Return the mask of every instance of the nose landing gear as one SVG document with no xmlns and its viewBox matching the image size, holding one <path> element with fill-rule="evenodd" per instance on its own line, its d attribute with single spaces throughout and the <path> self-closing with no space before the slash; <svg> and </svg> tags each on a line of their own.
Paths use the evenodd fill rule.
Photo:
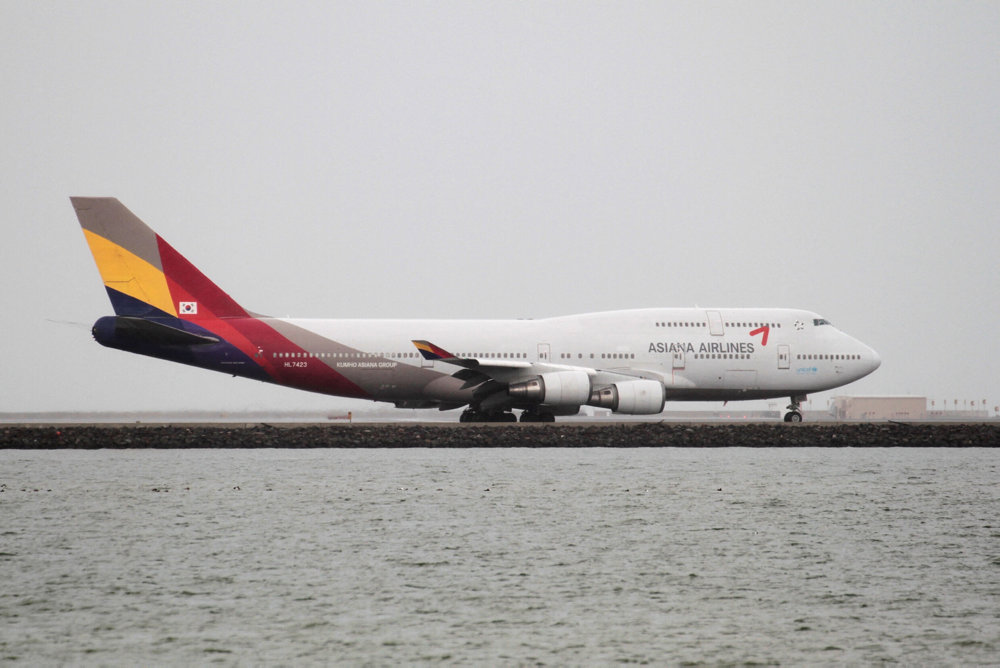
<svg viewBox="0 0 1000 668">
<path fill-rule="evenodd" d="M 791 403 L 786 407 L 790 411 L 784 415 L 784 421 L 787 422 L 798 423 L 802 422 L 802 416 L 800 406 L 801 401 L 805 400 L 806 396 L 794 396 L 790 397 Z"/>
</svg>

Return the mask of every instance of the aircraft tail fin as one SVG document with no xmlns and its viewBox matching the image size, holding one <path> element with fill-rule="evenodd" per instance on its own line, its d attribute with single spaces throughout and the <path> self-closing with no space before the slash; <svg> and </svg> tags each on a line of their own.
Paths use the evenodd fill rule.
<svg viewBox="0 0 1000 668">
<path fill-rule="evenodd" d="M 156 317 L 166 316 L 195 321 L 217 318 L 246 317 L 250 314 L 115 198 L 70 197 L 72 203 L 106 288 L 116 314 L 122 316 Z"/>
</svg>

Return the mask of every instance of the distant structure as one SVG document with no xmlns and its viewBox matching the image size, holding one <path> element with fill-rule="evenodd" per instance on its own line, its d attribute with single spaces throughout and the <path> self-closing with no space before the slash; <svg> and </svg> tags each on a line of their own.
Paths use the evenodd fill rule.
<svg viewBox="0 0 1000 668">
<path fill-rule="evenodd" d="M 834 419 L 850 421 L 894 420 L 921 421 L 927 419 L 927 398 L 922 396 L 838 396 L 831 399 L 829 410 Z"/>
<path fill-rule="evenodd" d="M 980 403 L 972 402 L 971 406 L 965 406 L 960 409 L 957 406 L 957 401 L 953 403 L 954 408 L 948 409 L 946 400 L 944 409 L 938 409 L 933 406 L 935 402 L 931 402 L 932 406 L 927 412 L 928 420 L 963 420 L 972 421 L 985 420 L 1000 417 L 1000 409 L 993 407 L 993 415 L 990 414 L 985 401 Z"/>
<path fill-rule="evenodd" d="M 928 399 L 923 396 L 838 396 L 830 399 L 829 414 L 834 420 L 860 421 L 898 420 L 903 421 L 939 421 L 960 420 L 973 421 L 988 420 L 991 416 L 984 401 L 980 402 L 981 409 L 971 408 L 958 409 L 956 400 L 954 409 L 928 409 Z"/>
</svg>

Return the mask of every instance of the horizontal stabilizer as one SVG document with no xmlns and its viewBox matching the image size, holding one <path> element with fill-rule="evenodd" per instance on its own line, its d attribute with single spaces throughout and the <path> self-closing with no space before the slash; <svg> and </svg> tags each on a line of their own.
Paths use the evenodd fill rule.
<svg viewBox="0 0 1000 668">
<path fill-rule="evenodd" d="M 94 336 L 100 341 L 102 336 L 112 333 L 118 340 L 127 339 L 138 342 L 160 345 L 206 345 L 219 343 L 220 339 L 214 337 L 197 334 L 144 318 L 124 316 L 110 316 L 98 320 L 94 327 Z"/>
</svg>

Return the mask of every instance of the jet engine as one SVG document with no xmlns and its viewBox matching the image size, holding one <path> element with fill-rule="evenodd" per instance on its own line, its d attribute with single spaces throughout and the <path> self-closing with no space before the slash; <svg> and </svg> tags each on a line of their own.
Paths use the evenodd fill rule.
<svg viewBox="0 0 1000 668">
<path fill-rule="evenodd" d="M 544 373 L 529 380 L 510 384 L 508 391 L 509 396 L 517 400 L 536 402 L 554 406 L 564 405 L 579 406 L 587 402 L 591 397 L 592 389 L 589 375 L 581 370 Z"/>
<path fill-rule="evenodd" d="M 593 392 L 586 403 L 592 406 L 609 408 L 616 413 L 634 414 L 638 415 L 655 414 L 662 412 L 665 402 L 664 390 L 663 386 L 658 380 L 640 379 L 616 383 Z"/>
</svg>

